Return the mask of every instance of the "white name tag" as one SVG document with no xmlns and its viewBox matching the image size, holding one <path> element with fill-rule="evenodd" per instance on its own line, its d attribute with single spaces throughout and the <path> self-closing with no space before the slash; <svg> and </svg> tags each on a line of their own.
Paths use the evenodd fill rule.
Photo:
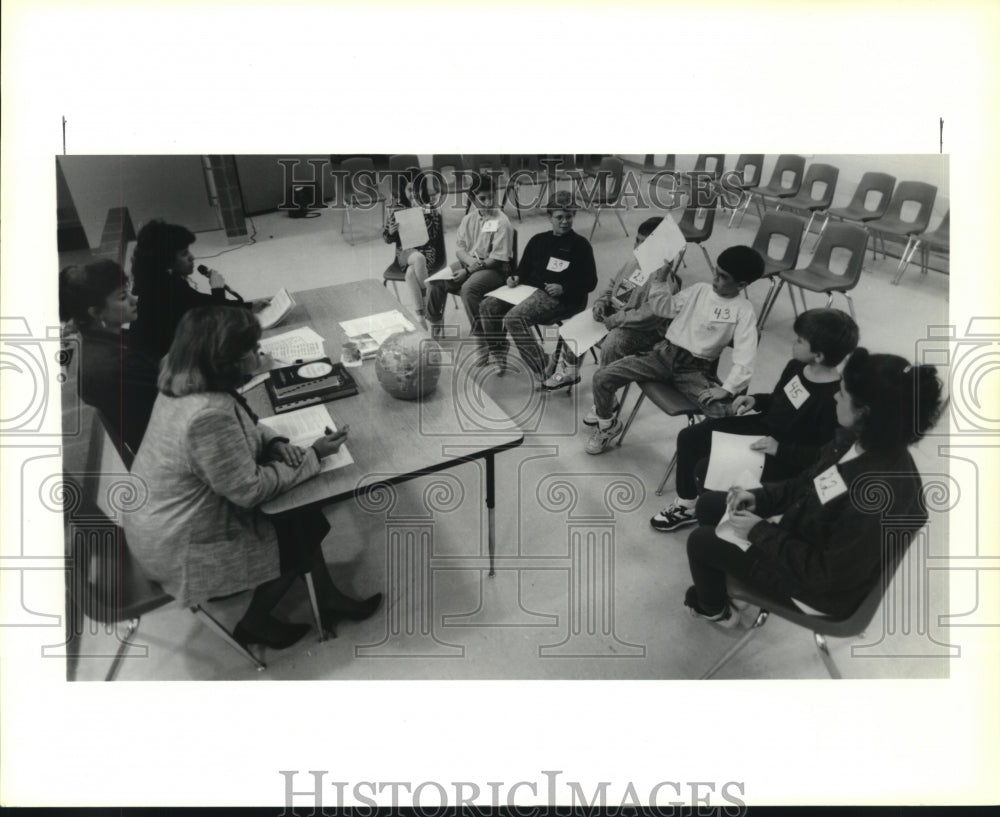
<svg viewBox="0 0 1000 817">
<path fill-rule="evenodd" d="M 481 231 L 484 233 L 495 233 L 498 229 L 499 223 L 497 219 L 489 219 L 484 222 Z"/>
<path fill-rule="evenodd" d="M 727 307 L 715 307 L 711 310 L 710 319 L 712 322 L 731 323 L 736 323 L 736 312 L 735 308 Z"/>
<path fill-rule="evenodd" d="M 798 375 L 795 375 L 784 387 L 784 393 L 792 404 L 796 409 L 800 408 L 808 399 L 810 395 L 808 391 L 802 383 Z"/>
<path fill-rule="evenodd" d="M 556 272 L 561 272 L 568 268 L 570 264 L 569 261 L 552 257 L 550 257 L 546 269 L 547 271 Z"/>
<path fill-rule="evenodd" d="M 819 498 L 822 504 L 826 504 L 831 500 L 847 492 L 847 487 L 842 478 L 836 465 L 834 465 L 814 478 L 814 484 Z"/>
<path fill-rule="evenodd" d="M 645 272 L 640 268 L 638 268 L 629 276 L 627 280 L 637 286 L 643 286 L 650 277 L 650 272 Z"/>
</svg>

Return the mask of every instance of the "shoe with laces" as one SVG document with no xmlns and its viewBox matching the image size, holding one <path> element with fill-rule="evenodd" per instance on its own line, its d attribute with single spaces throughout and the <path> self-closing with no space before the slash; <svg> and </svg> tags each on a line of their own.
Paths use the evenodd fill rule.
<svg viewBox="0 0 1000 817">
<path fill-rule="evenodd" d="M 684 603 L 691 617 L 702 619 L 726 629 L 734 629 L 740 627 L 741 621 L 739 613 L 728 600 L 723 611 L 715 614 L 708 614 L 701 610 L 697 602 L 697 596 L 694 586 L 690 586 L 686 593 Z"/>
<path fill-rule="evenodd" d="M 577 367 L 573 367 L 562 365 L 545 380 L 542 385 L 543 390 L 552 391 L 562 388 L 568 388 L 580 382 L 581 378 Z"/>
<path fill-rule="evenodd" d="M 689 508 L 675 502 L 652 517 L 649 522 L 653 528 L 661 532 L 666 532 L 697 523 L 693 507 Z"/>
<path fill-rule="evenodd" d="M 619 436 L 623 430 L 623 424 L 616 418 L 610 427 L 603 429 L 598 426 L 594 431 L 586 446 L 586 453 L 594 455 L 601 454 L 608 448 L 615 438 Z"/>
<path fill-rule="evenodd" d="M 497 368 L 497 376 L 503 376 L 507 370 L 507 357 L 506 352 L 502 354 L 494 354 L 492 358 L 494 364 Z"/>
<path fill-rule="evenodd" d="M 589 412 L 584 417 L 582 421 L 584 425 L 592 427 L 599 425 L 599 417 L 596 410 L 596 406 L 592 406 Z M 613 415 L 617 415 L 620 409 L 620 405 L 616 403 L 613 410 Z"/>
</svg>

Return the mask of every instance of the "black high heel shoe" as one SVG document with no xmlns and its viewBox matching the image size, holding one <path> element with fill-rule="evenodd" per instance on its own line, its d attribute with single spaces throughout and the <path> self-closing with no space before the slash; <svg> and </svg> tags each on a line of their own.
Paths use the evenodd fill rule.
<svg viewBox="0 0 1000 817">
<path fill-rule="evenodd" d="M 242 621 L 237 624 L 233 633 L 234 639 L 244 648 L 251 644 L 259 644 L 274 649 L 284 649 L 290 647 L 302 638 L 310 630 L 310 625 L 297 623 L 290 623 L 282 622 L 276 619 L 271 619 L 265 626 L 251 628 L 246 626 Z"/>
<path fill-rule="evenodd" d="M 342 620 L 362 621 L 372 616 L 380 606 L 383 598 L 383 593 L 377 593 L 361 601 L 346 599 L 335 607 L 329 607 L 321 611 L 321 620 L 325 630 L 334 634 L 336 624 Z"/>
</svg>

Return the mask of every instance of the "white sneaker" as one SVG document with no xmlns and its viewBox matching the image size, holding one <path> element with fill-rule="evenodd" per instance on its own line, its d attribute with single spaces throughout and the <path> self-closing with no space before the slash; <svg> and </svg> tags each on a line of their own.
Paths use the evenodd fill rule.
<svg viewBox="0 0 1000 817">
<path fill-rule="evenodd" d="M 610 427 L 603 429 L 598 426 L 594 431 L 586 446 L 586 453 L 594 455 L 601 454 L 608 448 L 615 438 L 619 436 L 623 430 L 623 424 L 616 418 Z"/>
<path fill-rule="evenodd" d="M 549 391 L 570 387 L 580 382 L 581 379 L 578 367 L 568 366 L 561 363 L 557 370 L 544 380 L 542 388 Z"/>
<path fill-rule="evenodd" d="M 589 411 L 582 420 L 583 424 L 592 427 L 599 425 L 599 417 L 596 410 L 596 406 L 592 405 Z M 620 409 L 620 405 L 616 403 L 613 409 L 613 415 L 617 415 Z"/>
</svg>

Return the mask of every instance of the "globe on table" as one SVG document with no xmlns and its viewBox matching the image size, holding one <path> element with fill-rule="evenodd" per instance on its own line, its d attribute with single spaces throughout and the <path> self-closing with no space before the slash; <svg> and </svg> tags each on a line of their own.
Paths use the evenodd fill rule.
<svg viewBox="0 0 1000 817">
<path fill-rule="evenodd" d="M 416 331 L 406 331 L 390 335 L 381 345 L 375 359 L 375 370 L 379 383 L 393 397 L 405 400 L 417 400 L 431 393 L 436 387 L 440 374 L 441 348 L 435 341 Z"/>
</svg>

